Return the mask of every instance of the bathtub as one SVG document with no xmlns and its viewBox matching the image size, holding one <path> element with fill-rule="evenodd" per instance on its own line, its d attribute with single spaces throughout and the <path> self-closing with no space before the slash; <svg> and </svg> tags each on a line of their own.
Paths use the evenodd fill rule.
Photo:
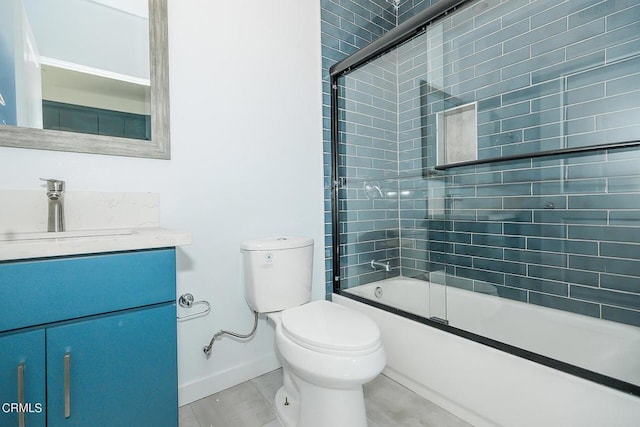
<svg viewBox="0 0 640 427">
<path fill-rule="evenodd" d="M 413 279 L 399 277 L 368 284 L 342 291 L 343 295 L 333 294 L 334 301 L 367 314 L 379 324 L 388 359 L 385 374 L 476 426 L 539 426 L 543 425 L 582 426 L 640 426 L 640 398 L 497 349 L 349 298 L 354 295 L 425 318 L 447 319 L 450 326 L 613 377 L 640 386 L 640 328 L 597 319 L 472 292 Z"/>
</svg>

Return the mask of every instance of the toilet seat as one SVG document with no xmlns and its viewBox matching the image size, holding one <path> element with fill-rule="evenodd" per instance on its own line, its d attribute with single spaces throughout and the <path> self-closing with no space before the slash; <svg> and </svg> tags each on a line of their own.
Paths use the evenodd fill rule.
<svg viewBox="0 0 640 427">
<path fill-rule="evenodd" d="M 381 347 L 380 333 L 376 324 L 368 317 L 358 312 L 328 301 L 320 300 L 292 308 L 283 311 L 281 317 L 282 330 L 285 336 L 298 345 L 313 351 L 327 354 L 356 356 L 372 353 Z"/>
</svg>

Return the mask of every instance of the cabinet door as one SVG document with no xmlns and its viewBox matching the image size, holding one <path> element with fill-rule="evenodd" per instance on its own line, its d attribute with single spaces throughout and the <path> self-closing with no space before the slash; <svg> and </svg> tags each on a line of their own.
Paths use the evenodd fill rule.
<svg viewBox="0 0 640 427">
<path fill-rule="evenodd" d="M 47 329 L 46 343 L 47 349 L 47 419 L 49 427 L 66 426 L 84 427 L 89 426 L 177 426 L 177 380 L 175 303 L 91 318 Z"/>
<path fill-rule="evenodd" d="M 45 333 L 43 329 L 15 334 L 0 336 L 0 426 L 13 427 L 24 426 L 28 427 L 39 426 L 45 426 L 45 353 L 44 349 L 45 341 Z"/>
</svg>

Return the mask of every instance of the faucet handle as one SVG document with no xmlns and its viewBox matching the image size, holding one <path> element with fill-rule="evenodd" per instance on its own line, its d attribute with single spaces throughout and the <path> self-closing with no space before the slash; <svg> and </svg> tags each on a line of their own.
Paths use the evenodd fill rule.
<svg viewBox="0 0 640 427">
<path fill-rule="evenodd" d="M 50 179 L 40 178 L 41 181 L 43 181 L 47 182 L 47 190 L 53 192 L 60 192 L 64 191 L 65 182 L 61 180 L 55 179 Z"/>
</svg>

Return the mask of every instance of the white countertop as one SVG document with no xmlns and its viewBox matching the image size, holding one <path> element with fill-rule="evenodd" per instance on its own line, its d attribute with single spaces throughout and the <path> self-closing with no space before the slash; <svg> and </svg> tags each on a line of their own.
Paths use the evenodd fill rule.
<svg viewBox="0 0 640 427">
<path fill-rule="evenodd" d="M 135 228 L 100 230 L 81 230 L 53 233 L 40 232 L 32 233 L 16 233 L 0 234 L 0 261 L 95 253 L 171 247 L 191 244 L 191 234 L 167 229 L 152 227 L 148 228 Z"/>
</svg>

